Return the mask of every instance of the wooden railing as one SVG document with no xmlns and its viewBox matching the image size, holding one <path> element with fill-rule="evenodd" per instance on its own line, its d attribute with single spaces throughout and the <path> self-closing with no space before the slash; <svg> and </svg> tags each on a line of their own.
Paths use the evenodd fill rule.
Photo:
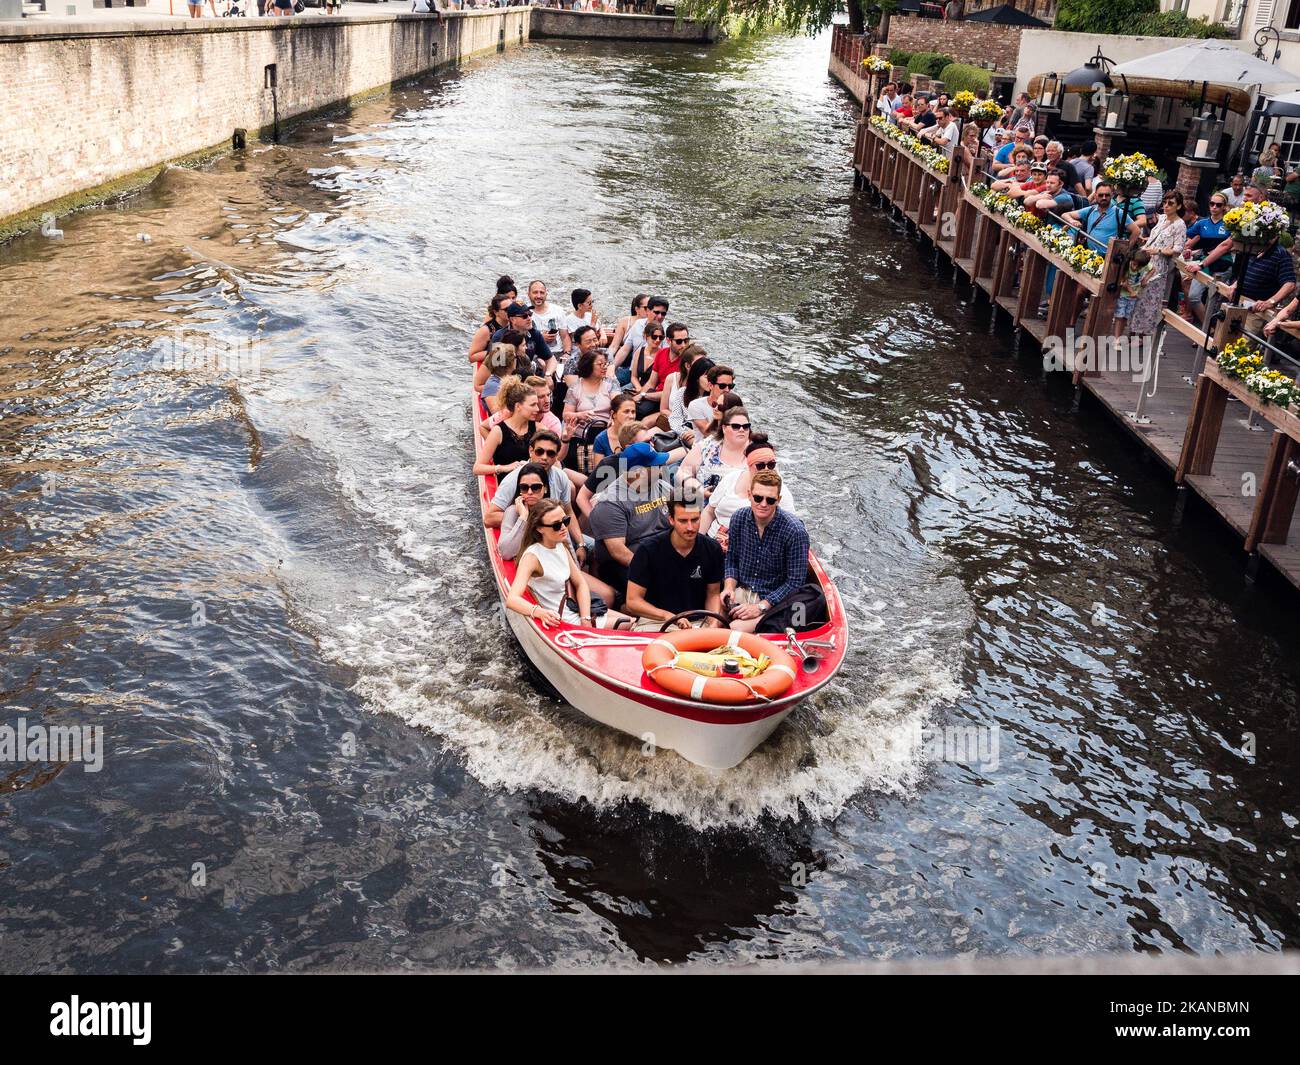
<svg viewBox="0 0 1300 1065">
<path fill-rule="evenodd" d="M 844 63 L 848 65 L 856 72 L 860 70 L 861 62 L 867 53 L 863 36 L 850 33 L 848 27 L 843 24 L 837 24 L 833 27 L 832 54 Z"/>
<path fill-rule="evenodd" d="M 867 117 L 858 124 L 853 160 L 858 186 L 871 188 L 986 294 L 992 306 L 1008 315 L 1013 325 L 1044 345 L 1053 340 L 1063 350 L 1072 335 L 1076 355 L 1086 343 L 1095 352 L 1113 334 L 1117 294 L 1131 245 L 1125 240 L 1111 239 L 1098 277 L 1079 270 L 1032 234 L 991 210 L 970 190 L 979 180 L 984 160 L 959 145 L 945 174 L 874 128 Z M 1212 319 L 1209 333 L 1165 307 L 1153 344 L 1158 354 L 1169 337 L 1179 337 L 1191 344 L 1194 388 L 1175 470 L 1176 484 L 1211 474 L 1224 427 L 1224 412 L 1230 396 L 1274 429 L 1267 452 L 1257 446 L 1263 467 L 1244 543 L 1252 553 L 1259 545 L 1286 544 L 1300 488 L 1300 416 L 1264 402 L 1220 370 L 1212 355 L 1242 332 L 1247 309 L 1226 304 Z M 1175 259 L 1180 277 L 1191 273 L 1213 290 L 1223 304 L 1232 290 L 1191 263 Z M 1146 380 L 1135 381 L 1132 421 L 1141 425 Z M 1102 372 L 1096 365 L 1075 371 L 1076 385 Z M 1044 299 L 1047 274 L 1054 269 L 1051 294 Z"/>
</svg>

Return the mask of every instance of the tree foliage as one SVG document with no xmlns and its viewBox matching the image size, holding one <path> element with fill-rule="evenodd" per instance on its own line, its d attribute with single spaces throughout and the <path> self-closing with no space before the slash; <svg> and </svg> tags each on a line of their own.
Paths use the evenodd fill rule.
<svg viewBox="0 0 1300 1065">
<path fill-rule="evenodd" d="M 770 29 L 817 34 L 829 26 L 841 5 L 839 0 L 679 0 L 677 12 L 687 18 L 718 22 L 734 32 L 753 32 Z M 862 11 L 871 4 L 859 4 L 858 0 L 847 0 L 850 10 L 850 21 L 861 25 Z"/>
<path fill-rule="evenodd" d="M 1060 0 L 1054 27 L 1059 30 L 1104 34 L 1207 38 L 1230 37 L 1229 29 L 1210 23 L 1206 18 L 1190 18 L 1181 11 L 1160 12 L 1160 0 Z"/>
</svg>

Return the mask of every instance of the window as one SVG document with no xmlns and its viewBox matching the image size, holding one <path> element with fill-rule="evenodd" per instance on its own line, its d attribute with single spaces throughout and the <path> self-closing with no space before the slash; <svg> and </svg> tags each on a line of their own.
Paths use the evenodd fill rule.
<svg viewBox="0 0 1300 1065">
<path fill-rule="evenodd" d="M 1285 29 L 1292 30 L 1300 28 L 1300 0 L 1289 0 L 1284 26 Z"/>
</svg>

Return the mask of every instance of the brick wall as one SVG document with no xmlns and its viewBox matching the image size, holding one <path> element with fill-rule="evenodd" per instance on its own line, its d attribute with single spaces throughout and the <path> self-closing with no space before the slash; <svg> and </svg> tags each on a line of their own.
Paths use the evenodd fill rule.
<svg viewBox="0 0 1300 1065">
<path fill-rule="evenodd" d="M 999 72 L 1014 73 L 1017 66 L 1022 28 L 990 24 L 927 19 L 897 13 L 889 19 L 888 46 L 911 52 L 924 51 L 948 54 L 958 61 L 982 65 L 991 61 Z"/>
<path fill-rule="evenodd" d="M 265 84 L 265 66 L 277 64 L 276 102 L 280 120 L 317 110 L 461 58 L 527 39 L 531 8 L 519 7 L 485 12 L 445 13 L 441 18 L 405 14 L 283 20 L 222 20 L 180 24 L 152 22 L 76 24 L 22 23 L 0 27 L 0 85 L 4 85 L 5 106 L 0 109 L 0 228 L 38 207 L 133 175 L 168 161 L 228 143 L 237 126 L 255 133 L 273 122 L 272 92 Z"/>
</svg>

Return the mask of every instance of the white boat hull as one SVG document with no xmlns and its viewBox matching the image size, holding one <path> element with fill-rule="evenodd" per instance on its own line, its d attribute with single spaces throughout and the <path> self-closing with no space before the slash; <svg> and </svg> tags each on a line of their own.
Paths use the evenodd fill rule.
<svg viewBox="0 0 1300 1065">
<path fill-rule="evenodd" d="M 653 707 L 619 694 L 564 662 L 528 619 L 508 609 L 506 615 L 516 637 L 530 659 L 569 704 L 587 716 L 655 747 L 672 750 L 696 765 L 720 770 L 733 768 L 742 761 L 782 723 L 796 704 L 792 703 L 759 720 L 730 723 L 714 723 L 696 720 Z"/>
</svg>

